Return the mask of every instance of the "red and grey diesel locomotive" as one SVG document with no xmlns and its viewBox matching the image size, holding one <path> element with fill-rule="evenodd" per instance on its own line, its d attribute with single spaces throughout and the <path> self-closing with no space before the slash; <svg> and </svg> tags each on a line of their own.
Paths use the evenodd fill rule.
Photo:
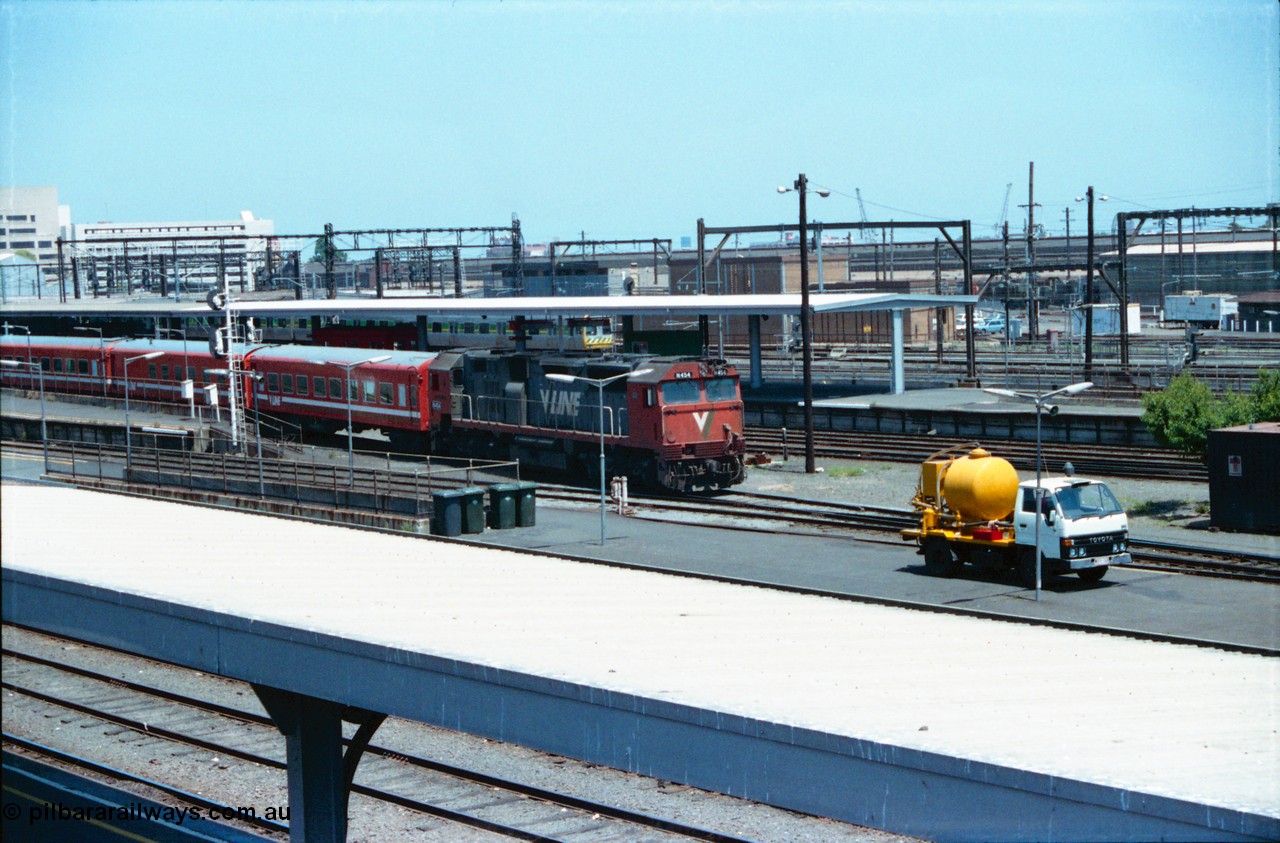
<svg viewBox="0 0 1280 843">
<path fill-rule="evenodd" d="M 248 407 L 291 420 L 309 431 L 330 433 L 346 428 L 349 410 L 354 431 L 380 430 L 398 450 L 519 459 L 525 464 L 583 473 L 598 480 L 598 455 L 603 433 L 608 471 L 654 487 L 683 492 L 726 487 L 744 480 L 743 405 L 735 369 L 722 361 L 642 355 L 610 355 L 470 349 L 439 352 L 394 351 L 289 345 L 247 345 L 236 348 L 246 374 L 243 393 Z M 103 342 L 95 338 L 0 336 L 0 351 L 5 359 L 39 362 L 47 390 L 123 396 L 127 371 L 131 398 L 168 402 L 183 402 L 182 381 L 191 380 L 202 404 L 206 385 L 220 382 L 209 370 L 225 369 L 225 361 L 212 355 L 203 343 L 147 339 Z M 5 386 L 34 387 L 34 375 L 22 367 L 3 367 Z M 135 360 L 158 350 L 159 357 Z"/>
</svg>

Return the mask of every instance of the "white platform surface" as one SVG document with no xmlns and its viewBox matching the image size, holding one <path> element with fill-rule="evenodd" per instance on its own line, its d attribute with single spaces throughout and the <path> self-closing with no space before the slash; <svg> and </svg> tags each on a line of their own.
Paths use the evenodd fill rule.
<svg viewBox="0 0 1280 843">
<path fill-rule="evenodd" d="M 1280 659 L 881 607 L 471 547 L 68 489 L 5 485 L 1 504 L 4 566 L 266 621 L 786 724 L 1267 815 L 1280 817 Z M 707 553 L 733 553 L 732 547 L 707 546 Z"/>
</svg>

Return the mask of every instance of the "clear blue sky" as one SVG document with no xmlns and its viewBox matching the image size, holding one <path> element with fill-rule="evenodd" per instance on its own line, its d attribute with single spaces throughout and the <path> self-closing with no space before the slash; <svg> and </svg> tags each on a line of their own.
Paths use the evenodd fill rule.
<svg viewBox="0 0 1280 843">
<path fill-rule="evenodd" d="M 1072 231 L 1083 231 L 1083 206 L 1071 202 L 1091 184 L 1114 199 L 1098 213 L 1108 223 L 1115 210 L 1256 204 L 1280 200 L 1280 5 L 1274 0 L 852 0 L 848 2 L 512 2 L 57 2 L 0 0 L 2 181 L 19 185 L 54 184 L 77 222 L 229 218 L 248 208 L 284 233 L 318 232 L 327 220 L 342 228 L 506 225 L 516 211 L 531 243 L 559 237 L 644 238 L 692 236 L 699 216 L 715 227 L 794 221 L 796 196 L 775 193 L 801 171 L 836 194 L 811 201 L 811 216 L 829 221 L 858 219 L 854 190 L 860 188 L 871 219 L 971 218 L 978 236 L 991 234 L 1009 183 L 1011 232 L 1023 229 L 1029 162 L 1035 161 L 1037 221 L 1061 232 L 1064 206 L 1073 204 Z"/>
</svg>

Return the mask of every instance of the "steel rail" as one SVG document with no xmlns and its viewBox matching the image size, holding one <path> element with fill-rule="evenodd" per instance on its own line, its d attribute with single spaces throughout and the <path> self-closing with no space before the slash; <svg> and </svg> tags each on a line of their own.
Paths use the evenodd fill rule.
<svg viewBox="0 0 1280 843">
<path fill-rule="evenodd" d="M 363 752 L 545 803 L 710 843 L 746 843 L 739 838 L 525 784 L 424 758 L 370 743 Z M 1 655 L 186 707 L 275 730 L 273 722 L 266 716 L 83 668 L 4 647 L 0 649 Z M 282 769 L 284 764 L 257 754 L 169 730 L 141 721 L 17 686 L 5 679 L 0 687 L 149 734 L 219 752 L 251 762 Z M 352 784 L 353 791 L 457 822 L 523 839 L 542 840 L 546 837 L 435 806 L 418 807 L 427 804 L 366 786 Z M 155 661 L 141 656 L 101 645 L 76 642 L 106 652 L 120 653 L 146 661 Z M 73 641 L 77 640 L 41 633 L 50 637 Z M 344 737 L 343 744 L 350 744 L 351 739 Z"/>
<path fill-rule="evenodd" d="M 18 747 L 29 753 L 37 755 L 118 781 L 142 785 L 168 795 L 182 802 L 199 807 L 209 812 L 217 811 L 220 816 L 235 816 L 236 820 L 269 831 L 284 834 L 288 834 L 288 825 L 277 821 L 239 813 L 233 806 L 161 782 L 59 750 L 7 732 L 0 733 L 4 744 Z"/>
</svg>

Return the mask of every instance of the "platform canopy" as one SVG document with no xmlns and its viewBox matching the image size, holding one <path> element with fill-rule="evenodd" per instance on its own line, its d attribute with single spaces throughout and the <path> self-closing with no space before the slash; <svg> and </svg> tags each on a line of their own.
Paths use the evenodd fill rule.
<svg viewBox="0 0 1280 843">
<path fill-rule="evenodd" d="M 802 296 L 796 294 L 466 298 L 391 296 L 385 298 L 357 297 L 294 300 L 232 299 L 236 312 L 245 316 L 276 317 L 329 316 L 383 320 L 406 319 L 418 315 L 448 316 L 487 316 L 541 318 L 588 316 L 707 316 L 730 315 L 755 316 L 799 314 Z M 181 318 L 207 316 L 211 311 L 203 301 L 178 303 L 155 299 L 126 301 L 100 299 L 93 301 L 12 304 L 5 307 L 7 315 L 28 314 L 56 316 L 148 316 Z M 949 307 L 977 304 L 978 296 L 876 293 L 836 294 L 810 294 L 810 304 L 814 313 Z"/>
</svg>

